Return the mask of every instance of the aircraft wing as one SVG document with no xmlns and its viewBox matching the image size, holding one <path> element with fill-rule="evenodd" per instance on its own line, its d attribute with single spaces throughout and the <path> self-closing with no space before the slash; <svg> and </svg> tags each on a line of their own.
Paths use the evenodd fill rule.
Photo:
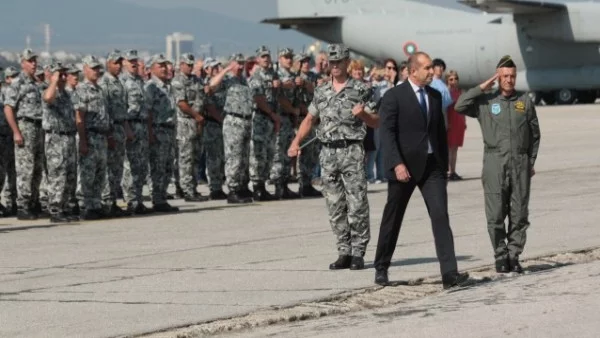
<svg viewBox="0 0 600 338">
<path fill-rule="evenodd" d="M 264 23 L 280 25 L 281 28 L 288 28 L 291 26 L 306 25 L 310 25 L 329 24 L 341 18 L 339 17 L 331 16 L 329 17 L 293 17 L 271 18 L 262 20 L 261 23 Z"/>
<path fill-rule="evenodd" d="M 556 12 L 566 10 L 565 4 L 547 2 L 542 0 L 538 1 L 522 0 L 460 0 L 459 2 L 471 7 L 488 13 L 505 14 L 535 14 Z"/>
</svg>

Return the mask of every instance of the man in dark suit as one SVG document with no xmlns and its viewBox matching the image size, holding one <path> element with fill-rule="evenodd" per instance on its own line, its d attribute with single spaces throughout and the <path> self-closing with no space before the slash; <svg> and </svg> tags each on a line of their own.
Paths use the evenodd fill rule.
<svg viewBox="0 0 600 338">
<path fill-rule="evenodd" d="M 426 53 L 418 52 L 409 57 L 409 78 L 401 84 L 387 91 L 382 100 L 380 109 L 381 123 L 380 134 L 385 173 L 388 179 L 388 198 L 383 214 L 374 265 L 376 269 L 375 282 L 380 285 L 389 285 L 387 272 L 396 245 L 401 225 L 406 208 L 414 189 L 418 186 L 424 198 L 431 219 L 436 249 L 444 288 L 463 285 L 468 279 L 468 274 L 458 274 L 452 231 L 450 227 L 447 209 L 447 184 L 446 169 L 448 165 L 448 152 L 446 128 L 442 111 L 442 100 L 440 92 L 428 86 L 433 78 L 433 64 L 431 59 Z"/>
</svg>

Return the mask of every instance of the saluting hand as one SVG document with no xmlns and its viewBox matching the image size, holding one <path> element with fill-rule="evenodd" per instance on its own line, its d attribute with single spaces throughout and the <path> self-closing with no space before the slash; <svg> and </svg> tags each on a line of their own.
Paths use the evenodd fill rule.
<svg viewBox="0 0 600 338">
<path fill-rule="evenodd" d="M 493 86 L 496 80 L 498 79 L 499 75 L 500 74 L 496 73 L 492 77 L 481 84 L 480 85 L 481 90 L 484 91 L 490 90 Z"/>
</svg>

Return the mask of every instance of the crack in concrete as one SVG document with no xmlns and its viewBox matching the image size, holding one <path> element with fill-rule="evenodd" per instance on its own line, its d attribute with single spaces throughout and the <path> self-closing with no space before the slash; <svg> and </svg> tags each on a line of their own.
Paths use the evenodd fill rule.
<svg viewBox="0 0 600 338">
<path fill-rule="evenodd" d="M 440 290 L 441 281 L 438 276 L 406 281 L 398 281 L 391 287 L 375 286 L 343 292 L 322 298 L 286 306 L 275 306 L 265 309 L 252 311 L 244 315 L 216 319 L 199 323 L 131 336 L 151 338 L 165 337 L 190 338 L 215 335 L 221 333 L 248 330 L 259 327 L 306 320 L 329 316 L 345 314 L 376 308 L 381 308 L 424 298 L 432 295 L 446 293 L 465 292 L 471 288 L 487 283 L 500 283 L 509 279 L 518 278 L 516 274 L 499 275 L 495 272 L 495 268 L 489 265 L 470 270 L 472 285 L 461 288 L 456 288 L 445 291 Z M 547 273 L 551 270 L 574 264 L 587 263 L 593 261 L 600 260 L 600 247 L 582 250 L 546 255 L 525 260 L 522 263 L 526 275 Z M 408 315 L 419 312 L 428 313 L 417 309 L 412 313 L 406 313 L 401 315 Z M 387 318 L 397 314 L 389 313 Z"/>
</svg>

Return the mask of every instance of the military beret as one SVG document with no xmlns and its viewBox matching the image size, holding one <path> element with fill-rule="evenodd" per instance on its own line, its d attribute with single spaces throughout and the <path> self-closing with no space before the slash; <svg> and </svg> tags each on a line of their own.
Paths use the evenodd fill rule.
<svg viewBox="0 0 600 338">
<path fill-rule="evenodd" d="M 259 57 L 265 56 L 266 55 L 270 55 L 271 53 L 268 47 L 264 46 L 260 46 L 256 51 L 256 55 Z"/>
<path fill-rule="evenodd" d="M 82 60 L 83 65 L 86 65 L 90 67 L 90 68 L 94 68 L 101 67 L 101 64 L 97 58 L 98 57 L 96 57 L 92 55 L 87 55 L 83 57 Z"/>
<path fill-rule="evenodd" d="M 189 65 L 193 65 L 195 62 L 195 56 L 189 53 L 185 53 L 181 55 L 179 59 L 179 63 L 185 63 Z"/>
<path fill-rule="evenodd" d="M 30 60 L 34 58 L 37 58 L 38 55 L 31 49 L 27 48 L 28 49 L 24 49 L 20 56 L 21 60 Z"/>
<path fill-rule="evenodd" d="M 115 61 L 115 62 L 120 60 L 123 59 L 123 56 L 120 50 L 115 49 L 109 53 L 108 54 L 106 58 L 107 61 Z"/>
<path fill-rule="evenodd" d="M 237 62 L 242 63 L 246 62 L 246 58 L 240 53 L 236 53 L 231 56 L 229 60 Z"/>
<path fill-rule="evenodd" d="M 350 57 L 349 49 L 345 46 L 341 44 L 332 44 L 328 46 L 328 56 L 330 61 L 338 61 L 342 60 L 347 59 Z"/>
<path fill-rule="evenodd" d="M 279 51 L 278 56 L 280 57 L 289 55 L 293 55 L 294 54 L 293 49 L 289 48 L 283 48 L 283 49 Z"/>
<path fill-rule="evenodd" d="M 502 57 L 498 63 L 496 68 L 500 68 L 504 67 L 511 68 L 516 68 L 516 66 L 510 55 L 506 55 Z"/>
<path fill-rule="evenodd" d="M 170 61 L 161 53 L 151 56 L 149 64 L 151 65 L 156 64 L 166 63 Z"/>
<path fill-rule="evenodd" d="M 6 77 L 14 77 L 18 75 L 19 73 L 19 72 L 15 67 L 9 66 L 4 71 L 5 78 Z"/>
</svg>

